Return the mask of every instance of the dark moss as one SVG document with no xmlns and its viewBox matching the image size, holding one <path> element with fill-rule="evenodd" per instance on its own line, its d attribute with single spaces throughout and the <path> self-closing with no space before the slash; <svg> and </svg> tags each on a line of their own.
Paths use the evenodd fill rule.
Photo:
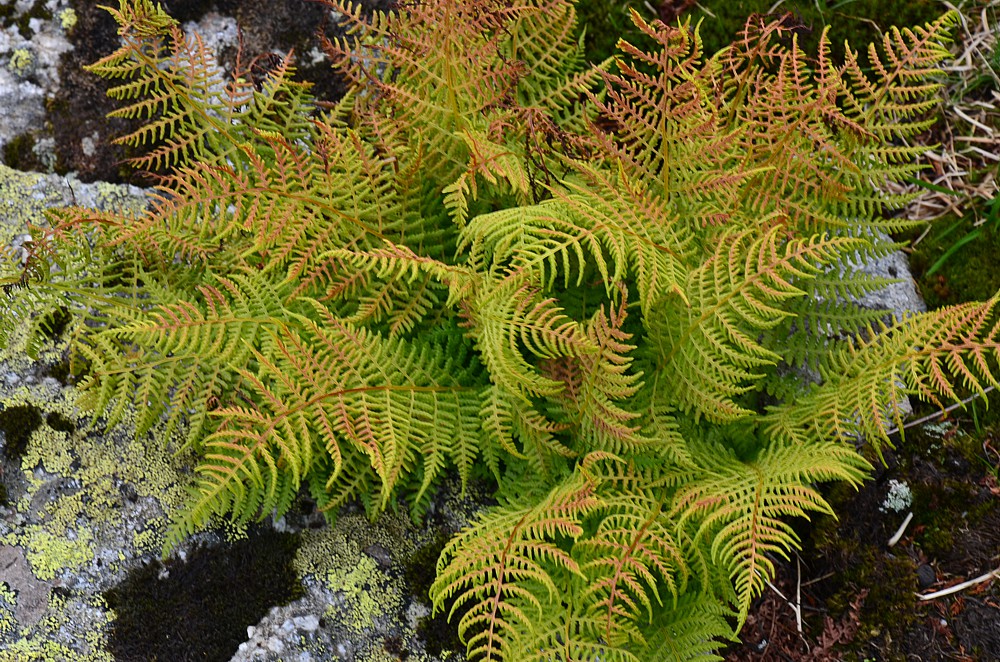
<svg viewBox="0 0 1000 662">
<path fill-rule="evenodd" d="M 52 412 L 47 415 L 46 420 L 47 425 L 55 431 L 73 433 L 76 428 L 73 421 L 56 412 Z"/>
<path fill-rule="evenodd" d="M 819 543 L 825 554 L 837 558 L 836 566 L 843 568 L 842 574 L 836 578 L 836 588 L 825 602 L 831 613 L 838 618 L 846 614 L 862 592 L 867 592 L 860 609 L 861 639 L 887 634 L 895 638 L 900 637 L 919 620 L 920 615 L 916 608 L 917 564 L 906 555 L 896 555 L 885 550 L 883 545 L 863 541 L 850 537 L 825 539 Z"/>
<path fill-rule="evenodd" d="M 205 14 L 213 9 L 213 3 L 202 0 L 163 0 L 162 5 L 169 15 L 181 23 L 200 20 Z"/>
<path fill-rule="evenodd" d="M 7 459 L 12 462 L 19 461 L 25 451 L 31 435 L 42 423 L 42 417 L 39 409 L 31 405 L 26 404 L 6 408 L 0 412 L 0 428 L 5 434 L 6 443 L 5 448 L 5 454 Z"/>
<path fill-rule="evenodd" d="M 450 538 L 446 532 L 441 531 L 436 536 L 416 550 L 409 558 L 404 568 L 404 577 L 409 587 L 411 593 L 425 603 L 429 602 L 429 591 L 434 579 L 434 569 L 442 551 Z"/>
<path fill-rule="evenodd" d="M 437 536 L 414 552 L 404 567 L 404 576 L 412 594 L 427 604 L 430 587 L 435 577 L 434 569 L 442 551 L 450 538 L 446 532 L 439 532 Z M 464 651 L 465 647 L 458 635 L 457 624 L 465 610 L 457 610 L 451 621 L 447 618 L 452 605 L 448 604 L 434 615 L 421 620 L 417 627 L 417 636 L 423 641 L 426 652 L 432 656 L 439 656 L 446 651 Z"/>
<path fill-rule="evenodd" d="M 0 480 L 0 506 L 9 506 L 8 495 L 8 491 L 6 485 Z"/>
<path fill-rule="evenodd" d="M 981 301 L 991 298 L 1000 288 L 1000 270 L 996 269 L 996 257 L 1000 249 L 1000 223 L 986 223 L 976 228 L 974 214 L 963 218 L 947 217 L 934 221 L 927 235 L 915 246 L 911 255 L 911 268 L 922 294 L 930 309 L 966 301 Z M 953 254 L 945 256 L 959 242 L 964 242 Z M 933 273 L 927 273 L 937 265 Z"/>
<path fill-rule="evenodd" d="M 35 18 L 43 20 L 50 20 L 53 15 L 46 7 L 46 0 L 37 0 L 25 11 L 18 14 L 15 1 L 8 0 L 0 4 L 0 25 L 5 28 L 16 25 L 21 36 L 29 40 L 32 35 L 30 24 L 31 19 Z"/>
<path fill-rule="evenodd" d="M 257 623 L 271 607 L 286 604 L 301 595 L 302 589 L 292 564 L 300 541 L 297 535 L 267 531 L 255 531 L 246 539 L 214 547 L 199 547 L 189 553 L 186 561 L 171 560 L 162 565 L 158 562 L 133 570 L 121 584 L 104 594 L 107 603 L 118 615 L 113 624 L 108 648 L 119 662 L 159 661 L 228 661 L 246 638 L 246 628 Z"/>
<path fill-rule="evenodd" d="M 61 84 L 59 91 L 47 101 L 47 118 L 55 139 L 57 160 L 55 170 L 62 174 L 74 170 L 81 180 L 87 182 L 101 180 L 115 182 L 128 181 L 132 170 L 124 164 L 127 153 L 123 146 L 111 144 L 113 138 L 135 128 L 132 123 L 119 119 L 109 119 L 105 116 L 117 107 L 115 102 L 107 97 L 108 83 L 82 68 L 113 52 L 120 45 L 116 23 L 106 10 L 88 0 L 75 0 L 72 5 L 77 15 L 77 24 L 68 37 L 74 48 L 60 57 L 59 69 Z M 83 151 L 83 141 L 86 137 L 93 141 L 94 149 Z"/>
<path fill-rule="evenodd" d="M 384 648 L 385 652 L 391 655 L 396 659 L 400 660 L 400 662 L 404 662 L 409 659 L 410 654 L 404 645 L 402 638 L 397 636 L 393 636 L 386 639 L 384 643 Z"/>
<path fill-rule="evenodd" d="M 45 169 L 41 160 L 34 150 L 36 143 L 35 137 L 30 133 L 23 133 L 10 140 L 3 148 L 3 163 L 12 168 L 23 171 L 41 171 Z"/>
<path fill-rule="evenodd" d="M 578 23 L 584 35 L 584 46 L 587 60 L 596 63 L 600 62 L 618 53 L 616 46 L 619 37 L 633 43 L 643 40 L 641 34 L 635 27 L 629 10 L 629 4 L 615 0 L 582 0 L 577 6 Z M 650 20 L 654 18 L 639 2 L 637 7 L 644 19 Z"/>
<path fill-rule="evenodd" d="M 775 11 L 792 13 L 804 28 L 798 31 L 800 44 L 810 53 L 815 53 L 824 25 L 831 25 L 829 36 L 834 57 L 839 60 L 843 57 L 845 39 L 855 51 L 865 51 L 869 43 L 880 41 L 882 32 L 893 26 L 907 27 L 924 24 L 935 19 L 944 12 L 938 0 L 872 0 L 867 2 L 835 3 L 818 3 L 813 0 L 787 0 Z M 701 21 L 701 33 L 707 53 L 711 54 L 726 46 L 734 40 L 751 14 L 767 14 L 775 3 L 771 0 L 703 0 L 693 6 L 689 14 L 694 22 Z"/>
</svg>

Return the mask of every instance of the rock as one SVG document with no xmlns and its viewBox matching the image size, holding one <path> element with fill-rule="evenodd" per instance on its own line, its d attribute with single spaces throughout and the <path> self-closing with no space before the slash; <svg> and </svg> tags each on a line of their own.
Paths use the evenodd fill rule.
<svg viewBox="0 0 1000 662">
<path fill-rule="evenodd" d="M 933 568 L 927 564 L 921 564 L 917 569 L 917 574 L 918 584 L 921 589 L 925 589 L 933 585 L 936 581 L 936 574 Z"/>
</svg>

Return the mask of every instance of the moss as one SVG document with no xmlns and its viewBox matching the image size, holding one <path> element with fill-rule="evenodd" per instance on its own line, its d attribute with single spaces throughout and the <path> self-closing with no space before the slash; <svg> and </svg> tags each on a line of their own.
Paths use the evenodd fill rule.
<svg viewBox="0 0 1000 662">
<path fill-rule="evenodd" d="M 186 561 L 172 560 L 165 564 L 153 563 L 131 572 L 121 584 L 103 595 L 116 614 L 108 646 L 118 662 L 157 660 L 228 661 L 246 638 L 246 628 L 259 622 L 272 606 L 286 604 L 301 595 L 301 586 L 292 564 L 300 541 L 295 535 L 261 530 L 244 539 L 214 547 L 198 547 L 188 554 Z"/>
<path fill-rule="evenodd" d="M 30 39 L 32 35 L 30 24 L 32 18 L 44 20 L 50 20 L 53 16 L 51 12 L 46 6 L 46 0 L 36 0 L 29 8 L 19 13 L 15 2 L 6 2 L 0 3 L 0 25 L 7 27 L 16 25 L 21 36 L 26 39 Z"/>
<path fill-rule="evenodd" d="M 616 45 L 619 37 L 634 43 L 642 40 L 641 34 L 635 27 L 630 17 L 629 4 L 614 0 L 582 0 L 577 6 L 578 24 L 583 32 L 584 46 L 587 60 L 596 63 L 601 62 L 617 53 Z M 647 21 L 653 18 L 641 3 L 634 3 L 635 7 Z"/>
<path fill-rule="evenodd" d="M 458 635 L 457 624 L 465 610 L 459 610 L 449 621 L 450 604 L 444 609 L 420 621 L 417 628 L 417 635 L 424 642 L 426 653 L 438 657 L 447 651 L 464 651 L 465 647 Z M 434 569 L 442 551 L 451 537 L 443 531 L 411 555 L 405 568 L 405 577 L 413 594 L 422 600 L 425 604 L 429 604 L 428 596 L 431 585 L 435 577 Z"/>
<path fill-rule="evenodd" d="M 852 539 L 837 540 L 824 543 L 826 550 L 849 560 L 845 565 L 846 571 L 838 579 L 839 588 L 827 599 L 827 606 L 835 617 L 845 614 L 862 591 L 867 591 L 860 613 L 860 640 L 869 639 L 885 634 L 895 637 L 900 637 L 919 620 L 914 592 L 916 588 L 917 566 L 913 560 L 905 556 L 896 556 L 884 550 L 881 546 Z"/>
<path fill-rule="evenodd" d="M 58 412 L 50 412 L 46 418 L 47 425 L 54 430 L 60 432 L 72 433 L 76 430 L 76 426 L 72 420 Z"/>
<path fill-rule="evenodd" d="M 61 84 L 59 89 L 46 103 L 47 121 L 51 125 L 56 146 L 55 171 L 61 174 L 73 171 L 85 182 L 99 180 L 119 182 L 128 180 L 133 170 L 125 161 L 128 155 L 125 147 L 111 143 L 111 136 L 127 134 L 136 127 L 123 119 L 109 119 L 104 116 L 116 108 L 116 102 L 107 96 L 109 84 L 88 72 L 83 67 L 113 52 L 120 44 L 115 22 L 101 6 L 109 3 L 77 2 L 73 5 L 78 22 L 67 36 L 73 48 L 60 56 L 59 73 Z M 82 147 L 84 137 L 99 135 L 94 153 L 85 153 Z"/>
<path fill-rule="evenodd" d="M 927 235 L 914 247 L 911 257 L 911 267 L 921 293 L 930 309 L 965 301 L 981 301 L 991 298 L 1000 288 L 1000 270 L 996 269 L 996 257 L 1000 249 L 1000 223 L 986 223 L 976 229 L 975 219 L 970 216 L 965 218 L 945 217 L 933 222 Z M 933 274 L 928 275 L 928 271 L 959 241 L 965 242 L 956 253 L 946 258 Z"/>
<path fill-rule="evenodd" d="M 892 26 L 906 27 L 924 24 L 937 18 L 944 11 L 939 0 L 871 0 L 864 2 L 850 2 L 828 3 L 819 3 L 814 0 L 790 0 L 780 4 L 776 12 L 792 12 L 803 26 L 798 32 L 798 39 L 808 53 L 815 53 L 821 31 L 826 24 L 831 26 L 829 34 L 833 55 L 838 60 L 843 58 L 845 39 L 857 51 L 863 51 L 869 43 L 881 40 L 881 32 Z M 743 27 L 749 14 L 767 14 L 775 4 L 773 0 L 701 0 L 690 12 L 693 22 L 702 21 L 701 32 L 707 53 L 711 54 L 729 44 Z"/>
<path fill-rule="evenodd" d="M 21 404 L 5 408 L 0 413 L 0 428 L 5 434 L 6 443 L 5 448 L 5 453 L 8 460 L 17 461 L 24 455 L 29 440 L 32 434 L 41 424 L 43 419 L 38 408 L 28 404 Z"/>
<path fill-rule="evenodd" d="M 45 169 L 42 161 L 34 150 L 36 143 L 34 136 L 30 133 L 23 133 L 15 137 L 3 146 L 3 162 L 9 167 L 24 171 L 40 171 Z"/>
</svg>

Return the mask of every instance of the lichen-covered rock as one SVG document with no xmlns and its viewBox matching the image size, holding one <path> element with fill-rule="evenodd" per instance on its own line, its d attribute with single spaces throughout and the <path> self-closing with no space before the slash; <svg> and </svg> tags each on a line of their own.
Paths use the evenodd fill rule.
<svg viewBox="0 0 1000 662">
<path fill-rule="evenodd" d="M 35 2 L 13 2 L 0 17 L 0 153 L 11 154 L 9 147 L 19 137 L 37 132 L 44 127 L 46 113 L 45 102 L 58 88 L 60 83 L 58 67 L 60 57 L 72 48 L 66 34 L 76 25 L 69 0 L 40 0 Z M 33 140 L 28 150 L 34 149 L 37 162 L 54 164 L 54 154 L 44 148 L 52 144 Z"/>
</svg>

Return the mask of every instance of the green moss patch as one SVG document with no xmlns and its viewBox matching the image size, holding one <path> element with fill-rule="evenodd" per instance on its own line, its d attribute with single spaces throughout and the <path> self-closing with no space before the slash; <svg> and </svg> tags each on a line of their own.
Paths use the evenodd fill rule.
<svg viewBox="0 0 1000 662">
<path fill-rule="evenodd" d="M 44 171 L 46 167 L 35 150 L 36 142 L 35 137 L 30 133 L 23 133 L 13 138 L 4 145 L 2 154 L 4 165 L 23 171 Z"/>
<path fill-rule="evenodd" d="M 830 25 L 829 37 L 834 57 L 840 61 L 843 57 L 845 40 L 850 42 L 854 49 L 863 50 L 868 43 L 881 42 L 881 32 L 893 26 L 907 26 L 922 25 L 937 18 L 945 9 L 938 0 L 841 0 L 837 2 L 816 2 L 812 0 L 791 0 L 781 3 L 774 11 L 792 13 L 797 39 L 807 52 L 815 53 L 823 25 Z M 703 0 L 693 6 L 690 15 L 694 22 L 702 21 L 701 30 L 706 52 L 713 53 L 730 43 L 743 28 L 750 14 L 767 14 L 775 4 L 774 0 Z"/>
<path fill-rule="evenodd" d="M 287 604 L 301 595 L 302 589 L 293 565 L 299 542 L 296 535 L 258 530 L 245 539 L 214 547 L 198 547 L 187 555 L 186 561 L 170 560 L 164 564 L 154 563 L 132 571 L 122 583 L 104 594 L 109 607 L 117 613 L 107 647 L 119 662 L 145 662 L 152 660 L 223 662 L 229 660 L 246 638 L 248 626 L 257 624 L 272 606 Z"/>
<path fill-rule="evenodd" d="M 430 587 L 435 577 L 434 569 L 438 559 L 450 536 L 445 532 L 441 532 L 417 550 L 409 557 L 404 569 L 404 576 L 412 594 L 430 607 L 430 602 L 428 598 Z M 447 651 L 464 651 L 465 647 L 458 635 L 457 624 L 466 610 L 458 610 L 449 622 L 450 603 L 446 608 L 433 615 L 422 619 L 417 626 L 417 635 L 424 642 L 426 653 L 438 657 Z"/>
<path fill-rule="evenodd" d="M 9 407 L 0 411 L 0 428 L 5 434 L 6 443 L 5 448 L 5 453 L 8 460 L 13 462 L 19 460 L 24 453 L 31 435 L 42 423 L 42 417 L 40 411 L 35 407 L 29 404 L 22 404 Z"/>
<path fill-rule="evenodd" d="M 1000 251 L 1000 227 L 995 223 L 987 223 L 977 227 L 972 216 L 964 218 L 946 217 L 933 221 L 929 231 L 913 248 L 911 256 L 911 267 L 921 293 L 930 309 L 966 301 L 981 301 L 991 298 L 1000 288 L 1000 271 L 997 267 L 997 256 Z M 948 256 L 959 241 L 963 243 Z"/>
</svg>

